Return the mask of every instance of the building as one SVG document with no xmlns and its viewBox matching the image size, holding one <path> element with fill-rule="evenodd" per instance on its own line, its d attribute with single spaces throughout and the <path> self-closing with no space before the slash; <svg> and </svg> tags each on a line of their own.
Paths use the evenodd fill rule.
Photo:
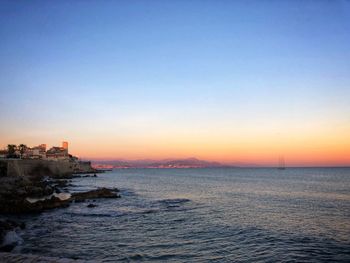
<svg viewBox="0 0 350 263">
<path fill-rule="evenodd" d="M 67 160 L 71 157 L 69 157 L 68 148 L 68 142 L 64 141 L 62 143 L 62 147 L 53 147 L 49 149 L 46 153 L 46 157 L 47 159 L 56 160 Z"/>
<path fill-rule="evenodd" d="M 27 148 L 26 149 L 22 156 L 22 158 L 27 159 L 45 159 L 46 157 L 46 144 L 40 144 L 40 145 L 30 148 L 29 147 Z"/>
<path fill-rule="evenodd" d="M 64 141 L 62 143 L 62 148 L 66 150 L 68 153 L 68 142 Z"/>
<path fill-rule="evenodd" d="M 46 149 L 47 145 L 45 144 L 41 144 L 37 147 L 41 148 L 41 150 L 46 152 Z"/>
<path fill-rule="evenodd" d="M 69 156 L 68 151 L 61 147 L 51 147 L 46 153 L 46 158 L 49 159 L 60 160 L 65 159 L 69 159 Z"/>
<path fill-rule="evenodd" d="M 48 150 L 45 149 L 47 149 L 47 145 L 45 144 L 41 144 L 37 146 L 33 147 L 26 147 L 28 146 L 22 144 L 17 147 L 16 145 L 13 145 L 14 149 L 13 148 L 14 153 L 12 154 L 11 158 L 34 159 L 38 159 L 61 160 L 69 160 L 71 157 L 73 162 L 74 160 L 73 156 L 69 155 L 68 148 L 68 144 L 67 140 L 62 142 L 62 147 L 53 147 Z M 0 158 L 9 158 L 9 155 L 8 150 L 4 149 L 0 151 Z"/>
<path fill-rule="evenodd" d="M 32 148 L 33 154 L 34 157 L 42 159 L 46 158 L 46 144 L 42 144 L 38 146 Z"/>
<path fill-rule="evenodd" d="M 7 158 L 8 152 L 7 150 L 0 150 L 0 159 L 2 159 Z"/>
</svg>

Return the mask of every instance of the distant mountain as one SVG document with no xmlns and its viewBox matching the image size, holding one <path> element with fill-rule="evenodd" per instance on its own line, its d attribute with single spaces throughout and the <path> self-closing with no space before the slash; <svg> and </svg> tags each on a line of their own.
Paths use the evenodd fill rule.
<svg viewBox="0 0 350 263">
<path fill-rule="evenodd" d="M 232 166 L 222 164 L 218 162 L 212 162 L 208 161 L 200 160 L 196 158 L 188 158 L 184 159 L 175 159 L 153 160 L 146 159 L 144 160 L 93 160 L 92 163 L 95 168 L 204 168 L 225 167 L 230 167 Z"/>
</svg>

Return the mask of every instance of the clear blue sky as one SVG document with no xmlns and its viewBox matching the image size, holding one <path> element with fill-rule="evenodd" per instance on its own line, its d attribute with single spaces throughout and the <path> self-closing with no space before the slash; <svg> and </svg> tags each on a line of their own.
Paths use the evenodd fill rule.
<svg viewBox="0 0 350 263">
<path fill-rule="evenodd" d="M 138 153 L 136 145 L 126 142 L 135 140 L 145 147 L 145 141 L 159 137 L 165 140 L 177 141 L 179 137 L 189 141 L 197 136 L 214 142 L 219 137 L 233 135 L 227 139 L 231 144 L 248 131 L 246 141 L 261 134 L 272 136 L 286 132 L 290 125 L 308 129 L 338 127 L 336 133 L 342 134 L 350 129 L 350 1 L 176 1 L 0 1 L 0 144 L 24 141 L 38 143 L 43 140 L 49 143 L 67 139 L 81 146 L 94 140 L 97 146 L 101 137 L 114 141 L 116 148 L 133 148 Z M 122 155 L 123 151 L 105 152 L 106 156 Z M 193 146 L 193 154 L 199 153 L 200 149 Z M 142 157 L 147 154 L 135 154 L 135 157 Z M 123 145 L 117 141 L 126 141 Z"/>
</svg>

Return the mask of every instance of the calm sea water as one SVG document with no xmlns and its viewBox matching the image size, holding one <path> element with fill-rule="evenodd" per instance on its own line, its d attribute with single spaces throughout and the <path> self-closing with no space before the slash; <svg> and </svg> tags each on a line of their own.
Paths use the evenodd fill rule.
<svg viewBox="0 0 350 263">
<path fill-rule="evenodd" d="M 26 216 L 27 229 L 22 236 L 24 243 L 16 249 L 22 252 L 54 256 L 102 260 L 107 262 L 122 261 L 227 262 L 350 262 L 350 169 L 340 168 L 301 168 L 281 170 L 273 169 L 123 169 L 103 174 L 96 178 L 79 178 L 73 180 L 72 191 L 80 191 L 98 187 L 119 187 L 123 198 L 117 199 L 96 200 L 97 208 L 86 208 L 87 203 L 76 203 L 65 209 L 61 209 L 45 212 L 39 215 Z"/>
</svg>

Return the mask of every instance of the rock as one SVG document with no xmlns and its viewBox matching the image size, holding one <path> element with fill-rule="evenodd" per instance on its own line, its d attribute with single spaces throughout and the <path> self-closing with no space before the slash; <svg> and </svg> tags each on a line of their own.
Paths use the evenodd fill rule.
<svg viewBox="0 0 350 263">
<path fill-rule="evenodd" d="M 118 198 L 121 196 L 114 191 L 110 189 L 104 188 L 100 188 L 100 189 L 88 191 L 88 192 L 77 193 L 73 193 L 71 199 L 77 201 L 83 201 L 87 199 L 104 198 Z"/>
<path fill-rule="evenodd" d="M 63 201 L 58 198 L 53 196 L 48 199 L 35 202 L 30 202 L 26 199 L 29 197 L 32 198 L 36 198 L 40 199 L 46 196 L 50 196 L 54 193 L 56 188 L 53 184 L 52 180 L 49 180 L 42 176 L 11 176 L 7 177 L 0 178 L 0 213 L 15 213 L 38 212 L 46 209 L 50 209 L 60 207 L 65 207 L 69 205 L 69 200 L 65 200 Z"/>
<path fill-rule="evenodd" d="M 0 223 L 0 251 L 10 252 L 17 244 L 19 238 L 15 231 L 17 229 L 24 229 L 26 224 L 22 223 L 18 223 L 14 221 L 10 220 L 1 220 Z"/>
<path fill-rule="evenodd" d="M 27 204 L 27 208 L 32 212 L 39 212 L 43 210 L 53 209 L 55 208 L 64 207 L 68 207 L 70 203 L 70 201 L 69 199 L 65 200 L 62 200 L 57 197 L 53 196 L 49 199 L 47 199 L 42 201 L 38 201 L 34 203 L 30 203 L 30 205 Z"/>
<path fill-rule="evenodd" d="M 52 182 L 56 185 L 54 186 L 61 187 L 65 187 L 67 186 L 69 181 L 67 180 L 57 180 L 59 179 L 55 180 Z"/>
<path fill-rule="evenodd" d="M 3 252 L 10 252 L 15 248 L 16 244 L 8 244 L 0 246 L 0 251 Z"/>
<path fill-rule="evenodd" d="M 25 229 L 26 225 L 25 222 L 21 222 L 19 225 L 20 229 L 23 229 L 21 230 Z"/>
<path fill-rule="evenodd" d="M 62 200 L 54 196 L 53 195 L 50 199 L 40 200 L 32 203 L 27 200 L 23 198 L 19 199 L 6 200 L 6 202 L 1 202 L 0 200 L 0 208 L 2 213 L 16 213 L 14 214 L 21 213 L 36 212 L 40 212 L 44 210 L 52 209 L 62 207 L 68 207 L 70 203 L 70 199 L 64 200 Z"/>
<path fill-rule="evenodd" d="M 11 251 L 19 244 L 24 241 L 22 239 L 16 231 L 16 229 L 9 231 L 6 233 L 2 243 L 0 246 L 0 251 L 10 252 Z"/>
<path fill-rule="evenodd" d="M 55 193 L 66 192 L 62 187 L 68 186 L 70 181 L 62 179 L 58 180 L 46 177 L 41 174 L 37 176 L 32 175 L 28 176 L 12 176 L 0 177 L 0 213 L 17 213 L 40 212 L 44 210 L 70 206 L 69 205 L 71 201 L 82 202 L 88 199 L 105 198 L 119 198 L 118 189 L 111 189 L 103 188 L 82 193 L 73 193 L 70 199 L 62 200 L 52 194 Z M 33 199 L 37 199 L 37 201 L 33 201 Z M 47 199 L 39 200 L 45 198 Z"/>
<path fill-rule="evenodd" d="M 98 206 L 96 205 L 91 203 L 86 206 L 89 208 L 93 208 Z"/>
</svg>

